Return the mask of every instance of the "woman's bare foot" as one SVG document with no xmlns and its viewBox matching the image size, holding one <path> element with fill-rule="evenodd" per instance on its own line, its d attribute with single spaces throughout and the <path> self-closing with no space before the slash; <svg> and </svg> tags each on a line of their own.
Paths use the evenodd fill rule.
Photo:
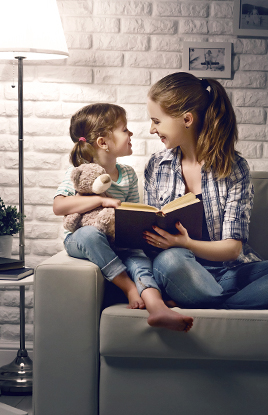
<svg viewBox="0 0 268 415">
<path fill-rule="evenodd" d="M 129 302 L 129 304 L 127 307 L 127 308 L 132 309 L 143 309 L 145 308 L 145 304 L 141 297 L 140 296 L 135 285 L 127 292 L 125 292 Z"/>
<path fill-rule="evenodd" d="M 192 328 L 193 324 L 193 318 L 191 317 L 185 316 L 175 311 L 171 310 L 167 307 L 152 312 L 147 320 L 149 325 L 155 327 L 161 327 L 169 329 L 175 331 L 183 331 L 188 332 Z"/>
</svg>

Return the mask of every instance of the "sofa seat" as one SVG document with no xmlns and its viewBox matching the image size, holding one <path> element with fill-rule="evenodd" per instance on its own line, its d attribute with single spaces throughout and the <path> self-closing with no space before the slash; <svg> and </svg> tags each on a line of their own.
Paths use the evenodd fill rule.
<svg viewBox="0 0 268 415">
<path fill-rule="evenodd" d="M 152 329 L 147 322 L 148 314 L 147 310 L 130 310 L 126 308 L 126 304 L 117 304 L 103 310 L 100 325 L 100 355 L 106 357 L 114 357 L 174 359 L 207 359 L 268 361 L 268 310 L 230 310 L 186 309 L 172 308 L 182 314 L 194 316 L 194 326 L 188 333 L 169 331 L 165 329 Z"/>
<path fill-rule="evenodd" d="M 194 316 L 194 324 L 189 333 L 173 332 L 163 329 L 149 327 L 147 323 L 148 314 L 146 310 L 128 310 L 125 304 L 117 304 L 103 310 L 100 325 L 100 370 L 99 415 L 164 415 L 168 414 L 187 415 L 268 415 L 268 311 L 214 310 L 181 309 L 179 312 Z"/>
</svg>

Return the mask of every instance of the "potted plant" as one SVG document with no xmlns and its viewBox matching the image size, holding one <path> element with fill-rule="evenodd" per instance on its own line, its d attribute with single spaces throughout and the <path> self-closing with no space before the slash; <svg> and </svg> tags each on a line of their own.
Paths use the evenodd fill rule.
<svg viewBox="0 0 268 415">
<path fill-rule="evenodd" d="M 17 210 L 16 206 L 6 206 L 0 197 L 0 257 L 11 257 L 12 243 L 13 235 L 18 233 L 22 227 L 21 214 Z"/>
</svg>

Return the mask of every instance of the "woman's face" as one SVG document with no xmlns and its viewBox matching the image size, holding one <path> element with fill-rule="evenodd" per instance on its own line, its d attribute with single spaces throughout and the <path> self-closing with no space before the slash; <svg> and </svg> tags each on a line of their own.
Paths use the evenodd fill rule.
<svg viewBox="0 0 268 415">
<path fill-rule="evenodd" d="M 168 115 L 163 111 L 159 104 L 155 102 L 148 98 L 147 108 L 151 119 L 151 124 L 150 131 L 151 135 L 156 133 L 164 144 L 167 149 L 171 149 L 184 144 L 185 140 L 187 139 L 186 134 L 186 127 L 185 118 L 183 115 L 175 118 Z"/>
</svg>

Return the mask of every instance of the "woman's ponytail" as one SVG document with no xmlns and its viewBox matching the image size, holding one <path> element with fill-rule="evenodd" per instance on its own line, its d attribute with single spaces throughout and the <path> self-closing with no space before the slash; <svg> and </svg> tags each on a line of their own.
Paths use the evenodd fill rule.
<svg viewBox="0 0 268 415">
<path fill-rule="evenodd" d="M 213 79 L 207 79 L 209 96 L 209 104 L 204 116 L 204 120 L 202 128 L 200 132 L 197 144 L 197 153 L 198 161 L 204 161 L 204 168 L 207 169 L 212 168 L 213 170 L 219 178 L 228 176 L 231 171 L 235 156 L 235 143 L 237 142 L 238 136 L 236 118 L 232 105 L 225 90 L 219 82 Z"/>
</svg>

